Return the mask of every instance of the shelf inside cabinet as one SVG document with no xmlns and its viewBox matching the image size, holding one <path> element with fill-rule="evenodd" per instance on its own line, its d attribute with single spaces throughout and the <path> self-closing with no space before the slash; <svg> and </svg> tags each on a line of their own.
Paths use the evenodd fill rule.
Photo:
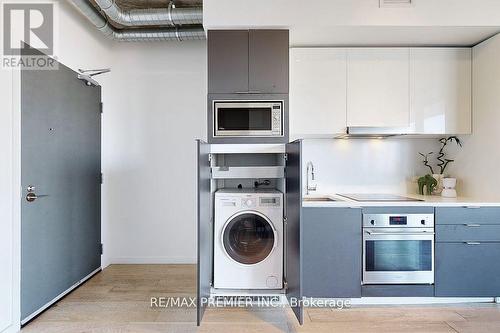
<svg viewBox="0 0 500 333">
<path fill-rule="evenodd" d="M 216 167 L 212 167 L 212 179 L 248 179 L 252 178 L 254 179 L 261 178 L 259 179 L 268 178 L 284 178 L 284 166 L 260 166 L 242 167 L 238 167 L 218 166 Z"/>
</svg>

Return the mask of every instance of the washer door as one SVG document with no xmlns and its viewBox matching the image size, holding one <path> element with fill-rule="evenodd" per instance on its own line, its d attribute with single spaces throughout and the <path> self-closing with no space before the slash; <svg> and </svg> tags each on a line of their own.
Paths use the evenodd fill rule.
<svg viewBox="0 0 500 333">
<path fill-rule="evenodd" d="M 255 212 L 243 212 L 234 216 L 227 222 L 223 232 L 222 238 L 223 246 L 227 254 L 234 260 L 239 263 L 249 265 L 258 263 L 266 259 L 273 250 L 276 240 L 275 231 L 269 220 L 262 215 Z"/>
</svg>

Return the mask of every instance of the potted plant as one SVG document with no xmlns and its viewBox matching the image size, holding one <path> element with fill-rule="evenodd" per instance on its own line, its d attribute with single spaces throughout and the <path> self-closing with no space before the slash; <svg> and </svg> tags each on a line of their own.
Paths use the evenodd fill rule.
<svg viewBox="0 0 500 333">
<path fill-rule="evenodd" d="M 452 143 L 455 142 L 458 146 L 462 147 L 462 144 L 459 138 L 455 136 L 450 136 L 450 137 L 438 139 L 441 145 L 441 147 L 436 158 L 438 162 L 436 164 L 439 169 L 440 173 L 434 173 L 434 169 L 429 161 L 429 156 L 433 154 L 433 151 L 426 154 L 419 153 L 423 158 L 423 164 L 428 167 L 430 171 L 432 176 L 437 182 L 437 184 L 434 188 L 433 194 L 440 194 L 446 197 L 456 197 L 456 193 L 455 189 L 456 183 L 456 178 L 445 177 L 445 173 L 447 166 L 455 160 L 446 158 L 445 149 L 448 143 Z M 421 190 L 419 185 L 419 190 L 420 194 L 423 194 L 423 190 Z M 429 179 L 427 176 L 427 182 Z M 423 182 L 423 179 L 420 181 Z"/>
</svg>

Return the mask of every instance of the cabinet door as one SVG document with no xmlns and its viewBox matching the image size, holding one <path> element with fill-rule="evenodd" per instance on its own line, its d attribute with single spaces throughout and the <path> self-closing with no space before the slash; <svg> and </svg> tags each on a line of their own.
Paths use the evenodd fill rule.
<svg viewBox="0 0 500 333">
<path fill-rule="evenodd" d="M 411 101 L 410 105 L 412 121 L 416 133 L 429 134 L 471 134 L 471 95 L 472 91 L 471 84 L 471 48 L 416 48 L 411 50 L 410 65 L 411 91 Z"/>
<path fill-rule="evenodd" d="M 289 34 L 288 30 L 250 30 L 249 35 L 249 63 L 248 67 L 249 75 L 249 91 L 257 93 L 288 93 L 289 89 Z"/>
<path fill-rule="evenodd" d="M 248 91 L 248 31 L 244 30 L 238 31 L 223 31 L 213 30 L 208 32 L 208 93 L 235 93 Z"/>
<path fill-rule="evenodd" d="M 212 278 L 213 256 L 213 228 L 210 198 L 211 193 L 210 188 L 210 170 L 209 155 L 210 145 L 198 139 L 197 144 L 197 162 L 198 166 L 197 171 L 197 241 L 197 323 L 198 327 L 201 323 L 208 299 L 210 295 L 210 290 Z"/>
<path fill-rule="evenodd" d="M 459 243 L 436 243 L 435 252 L 436 256 L 435 265 L 435 296 L 444 297 L 494 297 L 500 295 L 500 267 L 498 258 L 500 258 L 500 243 L 461 242 Z"/>
<path fill-rule="evenodd" d="M 333 48 L 296 48 L 290 50 L 290 109 L 289 113 L 290 121 L 290 134 L 292 138 L 331 138 L 346 131 L 346 50 Z"/>
<path fill-rule="evenodd" d="M 361 297 L 362 242 L 362 218 L 361 209 L 353 208 L 303 208 L 303 241 L 304 245 L 303 256 L 303 292 L 306 297 L 333 298 L 339 297 L 346 298 Z"/>
<path fill-rule="evenodd" d="M 285 205 L 285 215 L 286 219 L 285 226 L 285 278 L 287 283 L 286 292 L 286 296 L 291 307 L 300 324 L 303 325 L 303 305 L 301 301 L 303 296 L 302 285 L 303 263 L 302 226 L 302 141 L 298 140 L 291 143 L 286 144 L 286 155 L 287 153 L 285 188 L 286 186 Z"/>
<path fill-rule="evenodd" d="M 347 77 L 347 126 L 360 127 L 409 127 L 409 50 L 396 48 L 360 48 L 348 50 Z"/>
</svg>

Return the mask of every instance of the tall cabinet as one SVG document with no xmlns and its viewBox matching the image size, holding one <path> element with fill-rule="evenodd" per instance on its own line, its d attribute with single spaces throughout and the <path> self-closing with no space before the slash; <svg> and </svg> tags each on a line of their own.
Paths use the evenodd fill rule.
<svg viewBox="0 0 500 333">
<path fill-rule="evenodd" d="M 284 193 L 285 200 L 284 207 L 284 258 L 285 262 L 284 277 L 285 287 L 284 292 L 297 319 L 302 325 L 303 319 L 303 303 L 298 301 L 302 299 L 303 294 L 302 283 L 303 262 L 302 195 L 302 141 L 298 140 L 284 145 L 263 145 L 259 147 L 244 145 L 234 148 L 223 145 L 214 145 L 198 140 L 197 145 L 197 194 L 197 250 L 197 323 L 200 325 L 212 291 L 213 281 L 214 214 L 213 199 L 216 191 L 223 188 L 238 188 L 238 184 L 243 184 L 247 189 L 257 179 L 269 179 L 269 186 Z"/>
</svg>

